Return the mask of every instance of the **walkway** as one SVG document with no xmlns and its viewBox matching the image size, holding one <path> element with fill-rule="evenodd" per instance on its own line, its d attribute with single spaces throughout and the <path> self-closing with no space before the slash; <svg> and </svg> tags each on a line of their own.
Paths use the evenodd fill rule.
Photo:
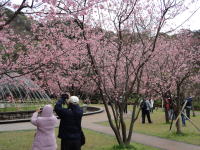
<svg viewBox="0 0 200 150">
<path fill-rule="evenodd" d="M 200 150 L 200 146 L 193 145 L 180 142 L 172 141 L 174 140 L 169 140 L 153 136 L 143 135 L 145 134 L 134 133 L 132 138 L 132 142 L 133 141 L 143 144 L 158 148 L 162 149 L 163 150 Z M 103 113 L 87 116 L 83 117 L 83 121 L 82 124 L 83 128 L 85 128 L 103 133 L 111 135 L 115 135 L 114 134 L 110 127 L 103 126 L 96 123 L 97 122 L 106 121 L 107 119 L 105 111 Z M 35 129 L 35 127 L 28 122 L 24 123 L 20 123 L 6 124 L 1 124 L 0 127 L 0 131 L 5 131 L 22 130 Z"/>
<path fill-rule="evenodd" d="M 166 139 L 153 136 L 146 135 L 137 133 L 134 133 L 131 140 L 142 144 L 147 145 L 158 148 L 164 150 L 200 150 L 200 146 L 189 144 L 184 143 Z M 87 118 L 83 119 L 82 126 L 85 128 L 103 133 L 111 135 L 115 135 L 110 127 L 103 126 L 96 123 L 94 122 L 98 122 L 107 121 L 106 113 L 104 110 L 104 112 L 100 114 L 90 115 L 92 116 L 87 116 Z M 97 119 L 98 117 L 98 121 Z"/>
</svg>

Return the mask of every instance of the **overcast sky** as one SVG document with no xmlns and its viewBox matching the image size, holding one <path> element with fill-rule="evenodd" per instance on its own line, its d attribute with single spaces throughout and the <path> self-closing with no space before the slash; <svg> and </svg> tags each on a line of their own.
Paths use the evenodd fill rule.
<svg viewBox="0 0 200 150">
<path fill-rule="evenodd" d="M 196 0 L 196 2 L 192 5 L 188 6 L 189 8 L 188 10 L 181 14 L 177 16 L 174 20 L 169 23 L 171 24 L 170 27 L 173 23 L 173 28 L 179 27 L 178 29 L 184 28 L 185 29 L 196 30 L 200 30 L 200 0 Z M 18 3 L 18 4 L 22 2 L 22 0 L 10 0 L 13 2 Z M 192 1 L 190 0 L 185 0 L 186 2 L 188 1 Z M 180 24 L 185 23 L 182 25 Z"/>
<path fill-rule="evenodd" d="M 192 30 L 200 30 L 200 0 L 198 0 L 195 4 L 191 5 L 188 10 L 176 17 L 173 21 L 173 23 L 177 26 L 182 25 L 180 24 L 185 23 L 179 28 L 184 28 Z M 186 19 L 190 18 L 189 19 L 189 20 Z"/>
</svg>

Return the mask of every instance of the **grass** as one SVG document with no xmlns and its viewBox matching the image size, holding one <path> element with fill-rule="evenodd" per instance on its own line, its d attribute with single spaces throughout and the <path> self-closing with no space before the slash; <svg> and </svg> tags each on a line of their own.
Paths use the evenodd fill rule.
<svg viewBox="0 0 200 150">
<path fill-rule="evenodd" d="M 141 119 L 140 115 L 139 118 L 136 122 L 134 127 L 134 131 L 140 133 L 146 134 L 149 135 L 158 136 L 164 138 L 170 139 L 187 143 L 198 145 L 200 145 L 200 132 L 188 121 L 186 121 L 186 127 L 182 127 L 182 130 L 183 134 L 179 135 L 176 134 L 176 127 L 174 126 L 173 125 L 172 132 L 169 132 L 170 124 L 166 124 L 165 122 L 164 113 L 162 110 L 163 109 L 159 109 L 151 113 L 151 118 L 153 122 L 153 124 L 147 124 L 149 123 L 144 124 L 141 124 Z M 200 127 L 200 116 L 199 111 L 196 117 L 191 117 L 191 119 L 196 125 Z M 130 122 L 130 115 L 126 120 L 126 121 L 127 126 Z M 108 122 L 103 122 L 99 124 L 108 126 Z M 147 118 L 146 121 L 147 123 Z"/>
<path fill-rule="evenodd" d="M 25 107 L 27 106 L 23 107 L 12 107 L 0 108 L 0 112 L 13 112 L 20 111 L 24 111 L 37 110 L 35 109 L 39 108 L 39 106 L 33 105 L 31 106 L 29 106 Z"/>
<path fill-rule="evenodd" d="M 141 117 L 137 120 L 134 127 L 134 131 L 136 132 L 145 134 L 150 135 L 157 136 L 165 138 L 184 142 L 192 144 L 200 145 L 200 133 L 193 127 L 189 121 L 186 121 L 186 127 L 182 127 L 183 134 L 179 135 L 175 134 L 175 128 L 174 126 L 172 132 L 169 132 L 169 127 L 170 125 L 165 123 L 164 117 L 164 113 L 160 108 L 152 113 L 151 117 L 153 121 L 153 124 L 141 124 Z M 0 132 L 0 150 L 13 150 L 17 148 L 15 147 L 20 147 L 20 150 L 29 150 L 31 146 L 34 134 L 34 131 L 16 131 L 12 132 Z M 96 150 L 125 150 L 128 148 L 124 148 L 117 146 L 116 147 L 117 143 L 114 137 L 99 133 L 94 132 L 89 130 L 85 130 L 86 138 L 86 145 L 81 149 L 84 150 L 89 150 L 87 149 Z M 153 148 L 147 147 L 143 145 L 134 143 L 133 147 L 129 149 L 136 150 L 143 150 L 148 149 L 153 150 Z M 198 112 L 196 117 L 191 117 L 192 121 L 198 126 L 200 123 L 200 112 Z M 126 123 L 129 124 L 130 120 L 130 116 L 126 119 Z M 60 141 L 61 140 L 57 139 L 58 147 L 60 146 Z M 103 122 L 102 125 L 108 125 L 108 122 Z M 93 105 L 96 106 L 102 107 L 102 105 Z M 57 133 L 57 128 L 56 130 L 56 135 Z"/>
<path fill-rule="evenodd" d="M 42 103 L 11 103 L 3 104 L 7 107 L 1 108 L 0 107 L 0 112 L 8 112 L 23 111 L 30 111 L 35 110 L 39 108 L 44 106 L 44 105 L 48 103 L 40 102 Z"/>
<path fill-rule="evenodd" d="M 170 124 L 167 124 L 165 123 L 164 112 L 160 109 L 151 114 L 152 121 L 153 119 L 153 124 L 141 124 L 141 118 L 138 119 L 135 125 L 134 131 L 141 133 L 157 136 L 170 139 L 184 142 L 192 144 L 200 145 L 200 132 L 188 121 L 186 121 L 186 127 L 182 127 L 182 130 L 183 134 L 179 135 L 176 134 L 176 129 L 175 125 L 173 125 L 172 132 L 169 132 Z M 199 115 L 195 117 L 191 117 L 191 120 L 198 126 L 200 123 L 200 115 Z M 129 122 L 128 120 L 127 122 Z"/>
<path fill-rule="evenodd" d="M 41 107 L 43 107 L 47 104 L 52 104 L 50 105 L 55 106 L 55 104 L 57 100 L 53 100 L 51 101 L 37 101 L 34 103 L 26 102 L 28 103 L 7 103 L 3 104 L 7 107 L 4 108 L 0 108 L 0 112 L 8 112 L 23 111 L 30 111 L 35 110 Z M 80 105 L 81 107 L 83 104 L 81 100 Z M 63 105 L 63 107 L 67 107 L 67 105 Z"/>
<path fill-rule="evenodd" d="M 152 150 L 158 150 L 158 149 L 147 146 L 140 144 L 136 143 L 132 143 L 130 147 L 129 148 L 125 148 L 121 146 L 117 146 L 117 145 L 116 141 L 114 137 L 89 130 L 86 130 L 85 128 L 84 132 L 86 136 L 86 143 L 83 147 L 82 150 L 147 150 L 145 149 Z M 28 130 L 24 131 L 16 131 L 4 132 L 0 132 L 0 150 L 13 150 L 18 149 L 23 150 L 27 150 L 31 149 L 31 146 L 32 144 L 35 131 L 33 130 Z M 58 149 L 56 150 L 60 150 L 60 139 L 57 138 Z M 57 136 L 58 129 L 57 127 L 56 130 L 56 134 Z"/>
</svg>

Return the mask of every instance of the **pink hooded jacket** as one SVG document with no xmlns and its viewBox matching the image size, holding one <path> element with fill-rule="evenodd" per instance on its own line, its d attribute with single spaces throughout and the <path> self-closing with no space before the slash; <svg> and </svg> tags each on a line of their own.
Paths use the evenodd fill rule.
<svg viewBox="0 0 200 150">
<path fill-rule="evenodd" d="M 38 112 L 33 113 L 33 115 L 31 119 L 31 123 L 36 126 L 37 126 L 37 128 L 33 144 L 32 149 L 33 150 L 56 150 L 57 146 L 56 141 L 54 130 L 54 129 L 57 123 L 57 119 L 53 114 L 53 107 L 50 105 L 45 105 L 41 113 L 42 114 L 38 116 Z"/>
</svg>

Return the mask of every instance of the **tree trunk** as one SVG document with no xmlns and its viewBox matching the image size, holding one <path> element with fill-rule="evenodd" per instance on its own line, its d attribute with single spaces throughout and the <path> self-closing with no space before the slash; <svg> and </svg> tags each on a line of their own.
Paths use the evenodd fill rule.
<svg viewBox="0 0 200 150">
<path fill-rule="evenodd" d="M 180 120 L 179 118 L 177 122 L 176 121 L 176 125 L 177 131 L 176 132 L 177 134 L 181 134 L 182 133 L 181 129 Z"/>
<path fill-rule="evenodd" d="M 166 107 L 165 108 L 166 104 L 164 96 L 162 101 L 163 101 L 164 108 L 163 106 L 165 113 L 165 119 L 167 125 L 169 122 L 169 116 L 167 108 Z"/>
<path fill-rule="evenodd" d="M 118 127 L 114 125 L 112 119 L 111 114 L 109 110 L 108 105 L 105 100 L 103 96 L 102 94 L 102 97 L 102 98 L 106 112 L 110 126 L 112 129 L 116 137 L 117 141 L 119 145 L 123 145 L 123 142 L 119 129 L 117 128 Z M 102 92 L 100 88 L 101 94 L 103 93 Z M 113 113 L 114 115 L 114 111 L 113 109 Z"/>
<path fill-rule="evenodd" d="M 177 84 L 177 95 L 176 106 L 177 104 L 176 111 L 176 117 L 178 117 L 182 116 L 180 115 L 182 110 L 181 103 L 181 98 L 183 98 L 180 90 L 181 86 L 180 88 L 180 84 Z M 180 122 L 180 118 L 179 118 L 177 122 L 176 123 L 177 132 L 175 133 L 179 134 L 182 133 L 181 128 Z"/>
<path fill-rule="evenodd" d="M 165 119 L 167 125 L 169 122 L 169 117 L 167 109 L 165 107 Z"/>
</svg>

